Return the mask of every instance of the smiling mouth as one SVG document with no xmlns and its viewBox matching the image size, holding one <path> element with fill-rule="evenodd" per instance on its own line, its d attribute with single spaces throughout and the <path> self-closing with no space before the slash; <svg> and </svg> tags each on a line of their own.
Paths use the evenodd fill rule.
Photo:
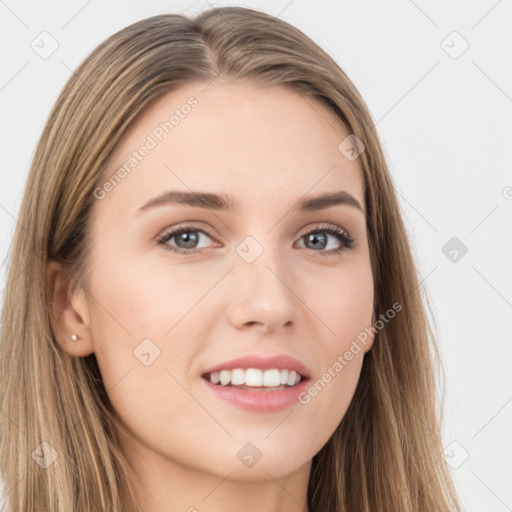
<svg viewBox="0 0 512 512">
<path fill-rule="evenodd" d="M 287 389 L 296 386 L 306 378 L 293 370 L 276 368 L 272 369 L 264 370 L 256 368 L 238 368 L 230 370 L 221 370 L 218 372 L 207 373 L 201 376 L 209 382 L 215 385 L 223 387 L 235 387 L 239 389 L 258 391 L 275 391 Z"/>
</svg>

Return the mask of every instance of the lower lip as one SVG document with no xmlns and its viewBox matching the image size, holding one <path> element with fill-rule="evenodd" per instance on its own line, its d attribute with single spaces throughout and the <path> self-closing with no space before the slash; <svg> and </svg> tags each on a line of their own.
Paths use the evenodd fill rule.
<svg viewBox="0 0 512 512">
<path fill-rule="evenodd" d="M 235 406 L 248 410 L 262 412 L 270 412 L 282 410 L 294 404 L 299 403 L 298 396 L 301 392 L 305 391 L 308 385 L 308 379 L 304 379 L 297 385 L 280 390 L 247 390 L 231 386 L 221 386 L 212 383 L 203 378 L 201 378 L 205 385 L 209 389 L 219 397 Z"/>
</svg>

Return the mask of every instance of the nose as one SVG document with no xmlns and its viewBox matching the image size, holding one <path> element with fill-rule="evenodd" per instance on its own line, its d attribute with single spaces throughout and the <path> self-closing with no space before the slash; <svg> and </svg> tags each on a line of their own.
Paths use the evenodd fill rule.
<svg viewBox="0 0 512 512">
<path fill-rule="evenodd" d="M 290 273 L 283 270 L 283 263 L 275 253 L 270 255 L 270 251 L 264 251 L 262 255 L 255 261 L 248 263 L 237 256 L 232 274 L 233 284 L 233 299 L 229 308 L 229 318 L 233 326 L 239 329 L 256 329 L 265 333 L 271 333 L 283 329 L 289 329 L 296 324 L 300 301 L 293 289 L 293 278 Z"/>
</svg>

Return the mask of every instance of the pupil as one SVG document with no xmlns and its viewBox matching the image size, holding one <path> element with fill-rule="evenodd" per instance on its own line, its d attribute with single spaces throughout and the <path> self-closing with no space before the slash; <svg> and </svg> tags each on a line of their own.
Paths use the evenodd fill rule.
<svg viewBox="0 0 512 512">
<path fill-rule="evenodd" d="M 320 237 L 316 234 L 312 234 L 308 235 L 308 241 L 311 241 L 313 244 L 313 248 L 321 247 L 322 249 L 325 248 L 327 242 L 325 234 L 320 234 Z"/>
<path fill-rule="evenodd" d="M 198 237 L 196 232 L 185 232 L 180 234 L 179 233 L 177 240 L 177 245 L 184 248 L 193 248 L 196 243 L 197 245 Z M 180 243 L 184 241 L 184 245 Z M 192 236 L 189 235 L 192 233 Z"/>
</svg>

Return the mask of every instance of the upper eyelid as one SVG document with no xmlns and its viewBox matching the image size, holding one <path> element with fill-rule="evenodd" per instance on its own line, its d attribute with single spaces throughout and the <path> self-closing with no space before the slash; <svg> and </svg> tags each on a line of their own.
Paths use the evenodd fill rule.
<svg viewBox="0 0 512 512">
<path fill-rule="evenodd" d="M 202 227 L 192 222 L 190 224 L 186 223 L 180 223 L 177 225 L 164 230 L 162 232 L 158 237 L 159 238 L 165 237 L 172 234 L 173 235 L 179 234 L 181 232 L 192 231 L 196 231 L 201 232 L 212 238 L 215 236 L 208 228 Z"/>
<path fill-rule="evenodd" d="M 327 231 L 331 230 L 336 232 L 340 231 L 348 236 L 349 236 L 350 232 L 344 228 L 335 224 L 328 222 L 319 222 L 314 226 L 307 226 L 303 228 L 298 232 L 303 234 L 299 236 L 302 236 L 311 231 L 317 230 L 322 231 Z"/>
<path fill-rule="evenodd" d="M 189 223 L 185 221 L 177 224 L 177 225 L 164 229 L 161 236 L 182 230 L 201 231 L 210 236 L 214 236 L 210 229 L 203 226 L 200 222 L 192 221 Z M 348 230 L 331 222 L 323 221 L 319 221 L 311 225 L 307 225 L 299 230 L 299 234 L 300 233 L 308 232 L 313 229 L 323 229 L 327 230 L 331 228 L 334 229 L 339 229 L 347 234 L 351 233 Z"/>
</svg>

